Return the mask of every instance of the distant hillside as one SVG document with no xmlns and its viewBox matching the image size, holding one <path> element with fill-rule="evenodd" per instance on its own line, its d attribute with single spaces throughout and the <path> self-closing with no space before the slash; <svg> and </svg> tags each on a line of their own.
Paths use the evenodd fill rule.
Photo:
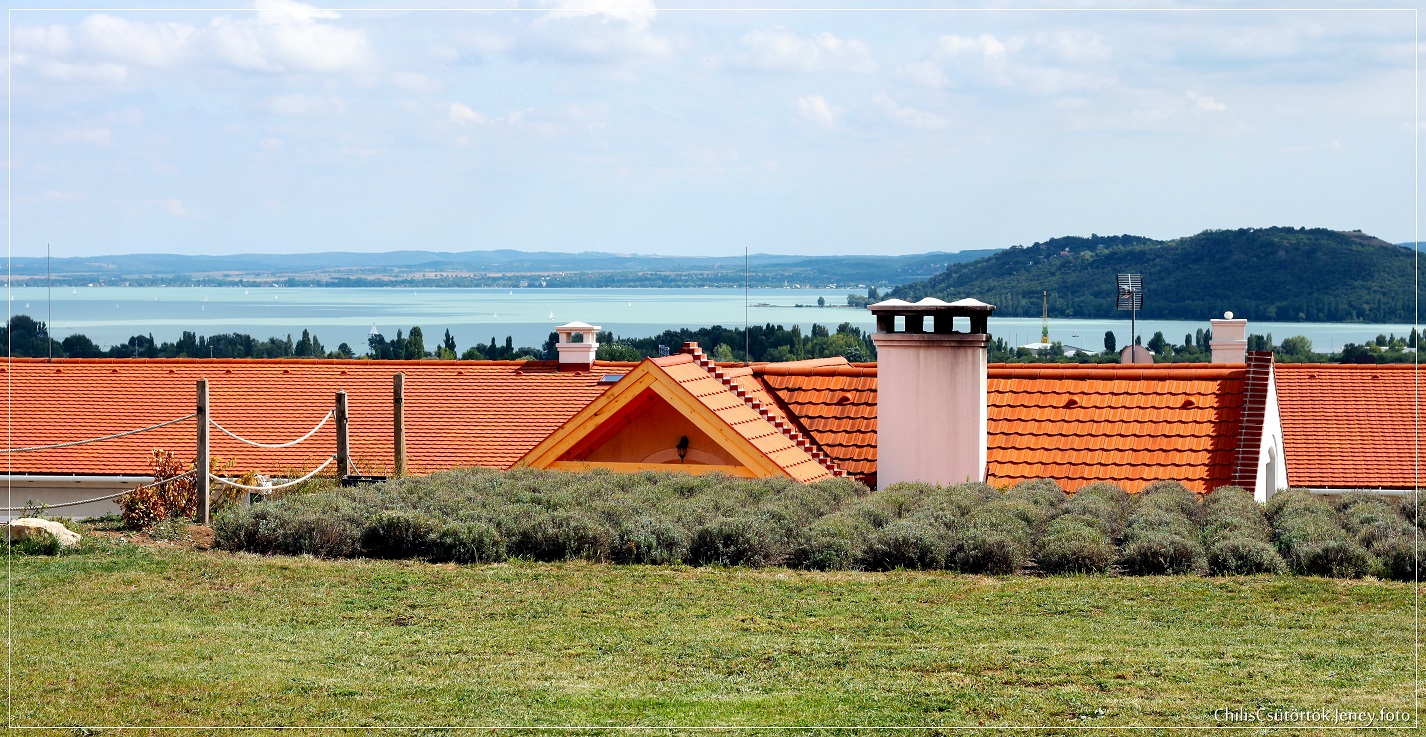
<svg viewBox="0 0 1426 737">
<path fill-rule="evenodd" d="M 592 252 L 567 253 L 496 250 L 459 252 L 401 251 L 374 253 L 332 252 L 297 254 L 269 254 L 199 255 L 149 254 L 56 258 L 47 266 L 45 258 L 18 257 L 11 260 L 11 273 L 18 278 L 45 277 L 48 266 L 56 284 L 115 283 L 181 285 L 280 282 L 290 286 L 376 286 L 415 285 L 437 287 L 509 286 L 528 280 L 531 284 L 555 287 L 742 286 L 744 277 L 744 257 L 670 256 Z M 752 284 L 759 286 L 855 284 L 895 285 L 931 277 L 950 265 L 995 253 L 998 249 L 887 256 L 822 256 L 754 254 L 749 257 Z"/>
<path fill-rule="evenodd" d="M 1115 274 L 1142 273 L 1145 285 L 1144 318 L 1203 320 L 1228 310 L 1251 320 L 1336 322 L 1412 322 L 1414 318 L 1414 251 L 1361 233 L 1282 227 L 1211 231 L 1164 242 L 1132 235 L 1057 238 L 1027 247 L 1017 246 L 978 261 L 953 265 L 935 278 L 898 287 L 888 295 L 913 301 L 925 296 L 955 299 L 972 296 L 995 305 L 1000 316 L 1039 316 L 1042 291 L 1049 291 L 1052 317 L 1122 317 L 1115 309 Z"/>
</svg>

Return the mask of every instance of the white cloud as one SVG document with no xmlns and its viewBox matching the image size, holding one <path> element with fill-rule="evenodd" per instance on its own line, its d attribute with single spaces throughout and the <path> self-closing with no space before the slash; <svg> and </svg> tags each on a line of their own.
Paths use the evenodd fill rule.
<svg viewBox="0 0 1426 737">
<path fill-rule="evenodd" d="M 259 0 L 255 15 L 220 15 L 204 26 L 178 22 L 151 22 L 103 13 L 91 14 L 74 26 L 19 27 L 15 31 L 16 66 L 35 66 L 44 76 L 61 81 L 89 81 L 111 84 L 125 80 L 130 67 L 170 69 L 202 65 L 226 66 L 241 70 L 271 73 L 364 71 L 375 65 L 375 56 L 364 32 L 325 23 L 340 16 L 333 12 L 289 0 Z"/>
<path fill-rule="evenodd" d="M 75 32 L 75 48 L 82 53 L 132 65 L 158 68 L 171 67 L 194 62 L 199 57 L 196 42 L 201 33 L 200 29 L 188 24 L 168 22 L 136 22 L 123 18 L 102 14 L 93 14 L 81 21 Z"/>
<path fill-rule="evenodd" d="M 442 86 L 440 82 L 420 73 L 408 72 L 400 72 L 392 75 L 391 80 L 396 87 L 413 92 L 430 92 L 439 90 Z"/>
<path fill-rule="evenodd" d="M 841 112 L 840 110 L 831 106 L 823 96 L 816 94 L 796 98 L 794 104 L 795 108 L 803 118 L 815 124 L 828 130 L 834 130 L 837 126 L 837 120 Z"/>
<path fill-rule="evenodd" d="M 264 107 L 279 115 L 298 117 L 316 115 L 335 115 L 343 113 L 346 108 L 346 101 L 336 96 L 327 97 L 311 96 L 300 94 L 288 94 L 265 99 L 263 103 Z"/>
<path fill-rule="evenodd" d="M 337 12 L 290 0 L 256 0 L 255 5 L 258 20 L 265 23 L 282 23 L 308 21 L 319 19 L 336 19 L 342 17 Z"/>
<path fill-rule="evenodd" d="M 825 32 L 809 36 L 801 36 L 785 28 L 777 28 L 751 31 L 741 38 L 746 50 L 734 60 L 738 66 L 755 69 L 801 71 L 805 72 L 832 71 L 871 73 L 878 69 L 865 43 L 854 39 L 843 39 Z"/>
<path fill-rule="evenodd" d="M 890 96 L 882 91 L 873 96 L 873 102 L 884 111 L 893 119 L 905 126 L 919 130 L 938 130 L 948 126 L 949 120 L 943 116 L 923 110 L 898 105 Z"/>
<path fill-rule="evenodd" d="M 1036 34 L 1033 38 L 1033 46 L 1062 61 L 1077 62 L 1095 62 L 1107 60 L 1111 55 L 1110 50 L 1098 34 L 1082 31 L 1062 31 L 1058 32 Z"/>
<path fill-rule="evenodd" d="M 555 9 L 541 16 L 535 23 L 541 24 L 551 20 L 586 18 L 594 18 L 606 23 L 614 21 L 626 24 L 635 31 L 646 31 L 658 13 L 653 0 L 606 0 L 594 6 L 578 0 L 561 0 Z"/>
<path fill-rule="evenodd" d="M 159 203 L 169 214 L 178 217 L 184 217 L 190 214 L 190 212 L 179 198 L 175 197 L 164 200 Z"/>
<path fill-rule="evenodd" d="M 484 55 L 509 52 L 522 57 L 571 63 L 589 63 L 606 64 L 625 61 L 645 61 L 664 57 L 672 51 L 674 43 L 650 30 L 658 12 L 652 0 L 610 0 L 594 5 L 578 0 L 559 0 L 554 8 L 535 19 L 531 25 L 532 33 L 527 41 L 517 43 L 497 37 L 486 37 L 474 50 Z"/>
<path fill-rule="evenodd" d="M 451 102 L 449 105 L 448 112 L 448 120 L 458 125 L 485 125 L 489 120 L 488 116 L 481 113 L 464 104 Z"/>
<path fill-rule="evenodd" d="M 44 199 L 55 202 L 73 202 L 82 200 L 84 196 L 74 193 L 70 193 L 53 190 L 49 190 L 43 193 Z"/>
<path fill-rule="evenodd" d="M 127 79 L 128 71 L 123 65 L 110 63 L 84 64 L 57 62 L 45 62 L 38 67 L 40 74 L 49 80 L 66 83 L 93 84 L 108 86 L 116 86 L 121 84 Z"/>
<path fill-rule="evenodd" d="M 1227 106 L 1215 100 L 1211 97 L 1192 91 L 1186 93 L 1187 98 L 1192 104 L 1194 109 L 1198 111 L 1213 112 L 1221 112 L 1227 110 Z"/>
<path fill-rule="evenodd" d="M 69 52 L 74 46 L 67 26 L 61 25 L 40 26 L 22 27 L 14 28 L 11 47 L 13 52 L 35 52 L 51 54 L 60 54 Z"/>
<path fill-rule="evenodd" d="M 1111 54 L 1098 35 L 1077 31 L 1036 34 L 1032 37 L 1014 36 L 998 37 L 989 33 L 975 36 L 944 35 L 938 38 L 927 59 L 900 67 L 899 73 L 914 82 L 929 87 L 963 86 L 968 87 L 1019 88 L 1035 94 L 1054 94 L 1112 86 L 1116 81 L 1114 74 L 1102 68 Z"/>
<path fill-rule="evenodd" d="M 898 74 L 921 86 L 936 88 L 946 87 L 950 81 L 940 66 L 933 62 L 924 61 L 906 64 L 897 70 Z"/>
<path fill-rule="evenodd" d="M 1012 37 L 1004 41 L 991 34 L 983 34 L 977 37 L 946 35 L 939 37 L 932 53 L 933 58 L 940 60 L 970 56 L 983 58 L 989 60 L 1004 60 L 1011 51 L 1019 51 L 1024 45 L 1025 41 L 1023 37 Z"/>
<path fill-rule="evenodd" d="M 74 128 L 62 132 L 59 137 L 61 141 L 69 143 L 81 143 L 105 146 L 112 145 L 112 136 L 110 128 Z"/>
</svg>

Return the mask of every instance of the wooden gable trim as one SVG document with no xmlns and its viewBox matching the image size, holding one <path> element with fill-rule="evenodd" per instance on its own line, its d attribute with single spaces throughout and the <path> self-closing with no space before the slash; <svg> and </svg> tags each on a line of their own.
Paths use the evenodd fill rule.
<svg viewBox="0 0 1426 737">
<path fill-rule="evenodd" d="M 580 441 L 587 433 L 581 431 L 616 413 L 630 401 L 638 397 L 643 391 L 658 380 L 645 364 L 641 364 L 602 395 L 558 428 L 523 456 L 515 465 L 547 468 Z"/>
<path fill-rule="evenodd" d="M 615 415 L 630 402 L 641 396 L 646 389 L 651 389 L 748 469 L 747 474 L 755 476 L 791 476 L 788 472 L 779 466 L 704 404 L 694 399 L 686 389 L 650 360 L 645 360 L 622 380 L 552 433 L 518 461 L 515 465 L 539 468 L 570 467 L 565 464 L 592 466 L 589 462 L 560 460 L 563 455 L 573 449 L 599 424 Z M 643 466 L 656 465 L 665 470 L 679 470 L 695 467 L 682 465 L 677 468 L 662 464 L 633 464 L 599 463 L 599 467 L 640 466 L 637 470 L 646 470 Z"/>
<path fill-rule="evenodd" d="M 610 462 L 566 461 L 556 461 L 548 467 L 553 470 L 574 471 L 588 471 L 598 468 L 602 468 L 624 473 L 647 471 L 673 471 L 695 475 L 701 475 L 713 473 L 720 473 L 730 476 L 749 478 L 757 478 L 759 474 L 745 466 L 694 464 Z"/>
<path fill-rule="evenodd" d="M 762 471 L 766 475 L 791 476 L 754 446 L 744 437 L 730 427 L 728 423 L 705 405 L 691 398 L 689 391 L 670 378 L 650 385 L 652 389 L 688 418 L 700 429 L 714 439 L 737 460 L 749 468 Z"/>
</svg>

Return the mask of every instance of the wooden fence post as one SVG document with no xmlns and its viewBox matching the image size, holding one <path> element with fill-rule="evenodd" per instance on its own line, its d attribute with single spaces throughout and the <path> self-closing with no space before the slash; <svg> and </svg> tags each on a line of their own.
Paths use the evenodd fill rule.
<svg viewBox="0 0 1426 737">
<path fill-rule="evenodd" d="M 337 455 L 336 462 L 338 479 L 344 478 L 350 474 L 350 459 L 348 427 L 347 395 L 345 391 L 337 391 L 335 397 L 335 415 L 337 434 Z"/>
<path fill-rule="evenodd" d="M 197 494 L 197 522 L 205 525 L 210 523 L 210 485 L 209 472 L 210 468 L 208 427 L 209 423 L 209 407 L 208 384 L 205 378 L 196 381 L 197 456 L 195 462 L 195 479 Z"/>
<path fill-rule="evenodd" d="M 397 372 L 394 377 L 393 384 L 393 405 L 394 477 L 403 477 L 407 473 L 406 448 L 404 429 L 404 373 Z"/>
</svg>

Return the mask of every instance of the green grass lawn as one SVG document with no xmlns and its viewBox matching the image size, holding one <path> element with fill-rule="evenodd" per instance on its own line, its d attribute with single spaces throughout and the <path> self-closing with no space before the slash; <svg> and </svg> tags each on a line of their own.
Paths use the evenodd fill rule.
<svg viewBox="0 0 1426 737">
<path fill-rule="evenodd" d="M 14 725 L 1094 725 L 1216 725 L 1215 708 L 1413 710 L 1415 590 L 1411 584 L 1290 577 L 1224 578 L 1170 577 L 979 577 L 942 573 L 810 573 L 798 571 L 519 563 L 471 566 L 251 556 L 90 540 L 82 553 L 52 557 L 12 556 Z"/>
</svg>

